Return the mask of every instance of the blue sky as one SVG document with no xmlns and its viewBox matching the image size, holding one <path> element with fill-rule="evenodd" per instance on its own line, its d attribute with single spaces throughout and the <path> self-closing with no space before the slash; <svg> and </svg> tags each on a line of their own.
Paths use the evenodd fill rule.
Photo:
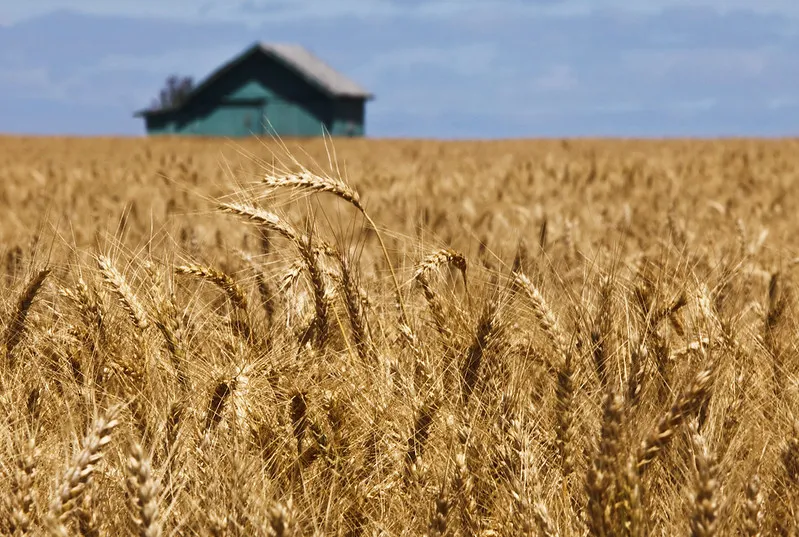
<svg viewBox="0 0 799 537">
<path fill-rule="evenodd" d="M 300 43 L 377 95 L 367 106 L 367 134 L 377 137 L 487 138 L 535 136 L 778 136 L 799 134 L 799 2 L 793 0 L 337 0 L 30 0 L 0 3 L 0 133 L 141 135 L 144 125 L 131 114 L 150 103 L 168 74 L 175 72 L 201 78 L 257 40 Z"/>
</svg>

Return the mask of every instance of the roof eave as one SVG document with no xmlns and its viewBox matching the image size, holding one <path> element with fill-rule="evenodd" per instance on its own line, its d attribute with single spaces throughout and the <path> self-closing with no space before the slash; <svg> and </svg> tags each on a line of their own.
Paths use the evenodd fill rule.
<svg viewBox="0 0 799 537">
<path fill-rule="evenodd" d="M 157 109 L 143 109 L 138 111 L 133 114 L 133 117 L 149 117 L 153 116 L 164 115 L 176 111 L 180 107 L 169 107 L 171 108 Z"/>
<path fill-rule="evenodd" d="M 329 92 L 333 97 L 337 97 L 353 99 L 362 99 L 368 101 L 374 100 L 376 95 L 369 93 L 337 93 Z"/>
</svg>

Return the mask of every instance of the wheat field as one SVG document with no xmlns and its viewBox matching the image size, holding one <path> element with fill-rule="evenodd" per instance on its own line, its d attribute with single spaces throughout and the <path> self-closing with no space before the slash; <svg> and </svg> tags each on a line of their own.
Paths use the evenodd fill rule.
<svg viewBox="0 0 799 537">
<path fill-rule="evenodd" d="M 798 535 L 799 529 L 799 358 L 794 292 L 799 228 L 799 140 L 654 141 L 620 140 L 456 142 L 344 140 L 328 141 L 18 138 L 0 138 L 0 239 L 4 313 L 0 397 L 0 533 L 9 535 L 454 536 Z"/>
</svg>

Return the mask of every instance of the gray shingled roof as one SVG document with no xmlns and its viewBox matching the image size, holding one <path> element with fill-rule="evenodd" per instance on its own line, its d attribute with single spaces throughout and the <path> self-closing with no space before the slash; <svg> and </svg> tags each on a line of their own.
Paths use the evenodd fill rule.
<svg viewBox="0 0 799 537">
<path fill-rule="evenodd" d="M 332 68 L 322 60 L 300 45 L 260 42 L 260 47 L 266 54 L 273 54 L 305 75 L 313 79 L 332 94 L 344 96 L 371 97 L 370 93 L 358 84 Z"/>
</svg>

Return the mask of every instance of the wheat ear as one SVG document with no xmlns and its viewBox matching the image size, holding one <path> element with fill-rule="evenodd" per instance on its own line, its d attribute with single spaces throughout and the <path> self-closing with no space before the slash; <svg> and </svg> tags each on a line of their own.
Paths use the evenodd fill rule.
<svg viewBox="0 0 799 537">
<path fill-rule="evenodd" d="M 712 537 L 716 534 L 718 510 L 716 494 L 718 488 L 716 478 L 716 471 L 714 458 L 710 454 L 703 438 L 694 430 L 693 438 L 694 456 L 697 474 L 697 479 L 694 505 L 690 523 L 692 537 Z"/>
<path fill-rule="evenodd" d="M 569 476 L 574 471 L 574 426 L 575 370 L 571 353 L 569 354 L 557 372 L 557 381 L 555 390 L 556 400 L 555 404 L 556 418 L 556 441 L 564 478 Z"/>
<path fill-rule="evenodd" d="M 218 425 L 222 418 L 225 407 L 228 400 L 234 387 L 232 382 L 228 380 L 222 380 L 216 384 L 215 388 L 206 410 L 204 430 L 207 435 Z"/>
<path fill-rule="evenodd" d="M 267 529 L 267 535 L 271 537 L 286 537 L 293 535 L 294 515 L 293 503 L 290 498 L 286 504 L 275 504 L 269 511 L 269 526 Z"/>
<path fill-rule="evenodd" d="M 255 277 L 256 286 L 259 294 L 261 305 L 266 316 L 267 322 L 271 325 L 274 318 L 276 306 L 275 307 L 276 298 L 275 294 L 268 281 L 261 266 L 256 261 L 251 254 L 243 251 L 238 251 L 239 256 L 247 263 L 253 272 Z"/>
<path fill-rule="evenodd" d="M 149 460 L 138 443 L 133 443 L 130 448 L 130 454 L 127 462 L 128 486 L 130 493 L 131 506 L 134 514 L 133 518 L 138 530 L 139 537 L 160 537 L 161 531 L 158 509 L 158 486 L 153 478 Z"/>
<path fill-rule="evenodd" d="M 223 272 L 212 267 L 206 267 L 195 264 L 188 264 L 175 267 L 175 273 L 185 275 L 193 275 L 214 284 L 224 291 L 231 303 L 236 307 L 243 311 L 247 311 L 247 300 L 243 291 L 231 276 Z"/>
<path fill-rule="evenodd" d="M 614 478 L 618 471 L 618 460 L 620 449 L 623 400 L 618 394 L 612 392 L 607 394 L 604 404 L 604 410 L 600 438 L 599 449 L 586 475 L 587 511 L 587 524 L 591 535 L 599 537 L 609 537 L 613 532 L 614 500 L 613 496 L 615 488 Z"/>
<path fill-rule="evenodd" d="M 663 416 L 654 430 L 642 443 L 638 451 L 636 464 L 639 472 L 643 472 L 654 460 L 658 454 L 673 438 L 678 428 L 688 417 L 699 409 L 710 390 L 714 370 L 712 362 L 706 368 L 699 372 L 688 389 L 681 393 L 673 405 Z"/>
<path fill-rule="evenodd" d="M 474 537 L 478 535 L 480 531 L 480 522 L 477 512 L 477 503 L 475 498 L 474 481 L 472 474 L 467 463 L 467 456 L 465 450 L 455 455 L 455 470 L 452 482 L 452 489 L 458 503 L 460 527 L 461 532 L 464 537 Z"/>
<path fill-rule="evenodd" d="M 445 491 L 442 487 L 435 501 L 435 507 L 431 515 L 428 525 L 428 531 L 424 537 L 443 537 L 447 534 L 448 518 L 451 502 Z"/>
<path fill-rule="evenodd" d="M 598 378 L 603 387 L 607 387 L 610 380 L 610 376 L 611 372 L 608 371 L 608 358 L 609 354 L 608 349 L 610 343 L 609 339 L 612 332 L 612 313 L 611 309 L 612 291 L 612 278 L 606 277 L 602 279 L 600 288 L 599 305 L 598 311 L 590 333 L 594 363 Z"/>
<path fill-rule="evenodd" d="M 760 491 L 760 477 L 755 473 L 747 484 L 745 491 L 745 502 L 743 508 L 744 513 L 743 530 L 743 534 L 747 537 L 760 537 L 761 533 L 762 514 L 761 507 L 762 499 Z"/>
<path fill-rule="evenodd" d="M 31 306 L 40 289 L 44 283 L 45 279 L 50 274 L 50 269 L 45 269 L 40 271 L 29 281 L 18 300 L 5 334 L 5 341 L 6 353 L 9 361 L 11 361 L 12 352 L 17 345 L 21 340 L 25 330 L 25 323 Z"/>
<path fill-rule="evenodd" d="M 541 328 L 547 335 L 557 351 L 563 359 L 571 353 L 571 348 L 555 314 L 550 307 L 541 292 L 526 275 L 519 273 L 514 273 L 514 280 L 517 286 L 521 288 L 529 299 L 533 307 L 533 312 Z"/>
<path fill-rule="evenodd" d="M 461 368 L 462 400 L 464 404 L 468 403 L 469 399 L 477 384 L 480 369 L 485 349 L 493 342 L 500 332 L 499 320 L 497 316 L 498 304 L 492 297 L 486 305 L 476 327 L 474 338 L 466 354 L 466 359 Z"/>
<path fill-rule="evenodd" d="M 186 369 L 186 352 L 183 340 L 183 333 L 179 319 L 174 294 L 169 294 L 161 303 L 155 323 L 156 326 L 162 334 L 167 350 L 176 373 L 178 382 L 183 388 L 190 389 L 190 381 Z"/>
<path fill-rule="evenodd" d="M 149 325 L 147 313 L 133 292 L 125 278 L 111 262 L 108 257 L 101 255 L 96 258 L 104 280 L 108 284 L 109 284 L 134 324 L 140 331 L 144 331 Z"/>
<path fill-rule="evenodd" d="M 559 533 L 556 528 L 555 524 L 550 515 L 546 505 L 541 501 L 533 503 L 532 508 L 532 515 L 540 534 L 544 537 L 559 537 Z"/>
<path fill-rule="evenodd" d="M 302 236 L 296 229 L 286 222 L 276 214 L 258 207 L 241 203 L 228 203 L 224 202 L 218 204 L 218 208 L 224 212 L 237 215 L 276 233 L 292 242 L 299 244 L 299 243 L 307 240 L 307 237 Z"/>
<path fill-rule="evenodd" d="M 33 488 L 36 469 L 36 461 L 38 454 L 35 439 L 32 435 L 18 445 L 19 453 L 15 460 L 14 477 L 12 485 L 12 492 L 10 522 L 11 535 L 25 535 L 29 532 L 34 508 L 34 499 Z"/>
<path fill-rule="evenodd" d="M 83 441 L 81 450 L 74 457 L 70 465 L 64 474 L 57 487 L 55 496 L 52 500 L 47 518 L 47 526 L 54 535 L 67 535 L 63 520 L 84 492 L 93 475 L 94 470 L 104 455 L 103 449 L 111 440 L 111 435 L 118 423 L 117 419 L 121 406 L 115 406 L 96 419 L 90 431 Z"/>
<path fill-rule="evenodd" d="M 430 273 L 436 270 L 441 266 L 445 264 L 452 265 L 460 271 L 464 283 L 464 287 L 468 297 L 467 266 L 467 262 L 465 256 L 459 252 L 446 247 L 433 252 L 425 257 L 419 264 L 414 274 L 414 279 L 418 280 L 421 278 L 427 279 Z"/>
<path fill-rule="evenodd" d="M 314 309 L 315 315 L 312 322 L 301 339 L 301 345 L 307 343 L 312 336 L 315 348 L 322 349 L 325 345 L 329 336 L 329 303 L 323 269 L 319 262 L 319 256 L 308 244 L 301 244 L 299 248 L 309 279 L 314 300 Z"/>
<path fill-rule="evenodd" d="M 418 469 L 418 460 L 422 455 L 429 437 L 433 423 L 434 417 L 440 406 L 434 396 L 430 396 L 424 402 L 418 410 L 416 414 L 411 434 L 408 439 L 407 444 L 408 448 L 405 459 L 406 465 L 407 475 L 412 476 Z"/>
<path fill-rule="evenodd" d="M 352 334 L 356 349 L 361 360 L 365 362 L 369 360 L 371 356 L 371 350 L 367 326 L 367 321 L 362 303 L 358 278 L 358 274 L 350 266 L 349 262 L 345 256 L 340 256 L 341 272 L 341 281 L 344 293 L 345 305 L 350 323 Z"/>
<path fill-rule="evenodd" d="M 384 241 L 375 222 L 365 210 L 361 202 L 359 194 L 343 181 L 333 178 L 316 175 L 305 170 L 299 173 L 281 176 L 267 175 L 262 182 L 272 188 L 295 188 L 312 192 L 321 193 L 327 192 L 333 194 L 349 203 L 361 213 L 375 232 L 391 274 L 397 295 L 397 299 L 399 304 L 402 324 L 408 324 L 408 318 L 399 283 Z"/>
</svg>

